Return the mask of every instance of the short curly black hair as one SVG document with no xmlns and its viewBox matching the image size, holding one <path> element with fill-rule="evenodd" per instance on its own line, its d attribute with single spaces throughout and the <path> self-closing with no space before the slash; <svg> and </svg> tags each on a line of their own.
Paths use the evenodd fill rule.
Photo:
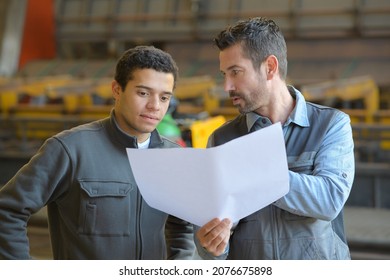
<svg viewBox="0 0 390 280">
<path fill-rule="evenodd" d="M 175 88 L 178 75 L 178 68 L 176 64 L 171 55 L 164 51 L 153 46 L 138 46 L 125 51 L 124 53 L 119 59 L 116 66 L 115 79 L 124 91 L 128 82 L 128 81 L 133 79 L 133 71 L 140 69 L 151 69 L 155 70 L 159 72 L 168 73 L 172 73 L 174 77 L 174 88 Z"/>
</svg>

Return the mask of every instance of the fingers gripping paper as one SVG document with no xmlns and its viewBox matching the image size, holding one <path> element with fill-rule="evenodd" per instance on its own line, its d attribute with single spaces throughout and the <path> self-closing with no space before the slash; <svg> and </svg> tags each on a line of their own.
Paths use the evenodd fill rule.
<svg viewBox="0 0 390 280">
<path fill-rule="evenodd" d="M 152 207 L 183 219 L 196 225 L 201 226 L 214 218 L 229 218 L 234 222 L 255 212 L 268 205 L 288 193 L 289 189 L 289 177 L 285 146 L 281 124 L 277 123 L 219 146 L 205 149 L 183 148 L 161 149 L 126 149 L 131 168 L 140 191 L 145 201 Z"/>
</svg>

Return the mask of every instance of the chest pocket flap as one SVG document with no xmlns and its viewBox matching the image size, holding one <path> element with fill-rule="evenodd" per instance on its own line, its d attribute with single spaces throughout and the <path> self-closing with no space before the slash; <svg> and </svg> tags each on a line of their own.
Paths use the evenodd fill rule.
<svg viewBox="0 0 390 280">
<path fill-rule="evenodd" d="M 288 156 L 288 164 L 289 170 L 300 173 L 305 173 L 309 174 L 313 170 L 314 166 L 314 161 L 316 154 L 316 152 L 312 151 L 314 152 L 304 152 L 298 156 Z"/>
<path fill-rule="evenodd" d="M 134 188 L 130 183 L 123 182 L 103 181 L 93 181 L 82 180 L 80 183 L 81 188 L 87 193 L 89 197 L 93 197 L 112 196 L 114 197 L 127 196 L 130 191 Z"/>
</svg>

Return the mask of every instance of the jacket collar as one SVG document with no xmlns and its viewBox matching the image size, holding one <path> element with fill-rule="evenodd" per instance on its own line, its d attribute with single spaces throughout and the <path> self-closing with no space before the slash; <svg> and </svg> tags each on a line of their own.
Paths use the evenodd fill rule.
<svg viewBox="0 0 390 280">
<path fill-rule="evenodd" d="M 115 118 L 115 113 L 113 108 L 110 113 L 110 117 L 105 121 L 107 129 L 111 138 L 112 136 L 113 138 L 116 142 L 118 142 L 123 146 L 127 148 L 137 148 L 138 146 L 137 142 L 137 138 L 124 132 L 119 126 Z M 151 136 L 149 148 L 157 148 L 162 146 L 163 142 L 163 140 L 157 130 L 155 128 L 155 130 L 151 132 Z"/>
<path fill-rule="evenodd" d="M 310 125 L 309 119 L 308 119 L 306 102 L 304 97 L 301 92 L 296 89 L 292 86 L 288 86 L 289 91 L 290 93 L 296 101 L 296 105 L 294 109 L 290 115 L 286 123 L 286 125 L 287 125 L 292 122 L 300 126 L 305 127 L 309 127 Z"/>
<path fill-rule="evenodd" d="M 303 127 L 307 127 L 310 126 L 309 120 L 308 120 L 306 103 L 303 95 L 296 89 L 292 86 L 288 86 L 288 89 L 293 98 L 297 101 L 295 107 L 286 121 L 285 125 L 289 125 L 291 122 Z M 267 118 L 259 115 L 253 112 L 248 112 L 246 118 L 247 126 L 249 131 L 258 118 L 264 119 L 265 126 L 270 125 L 270 120 Z"/>
</svg>

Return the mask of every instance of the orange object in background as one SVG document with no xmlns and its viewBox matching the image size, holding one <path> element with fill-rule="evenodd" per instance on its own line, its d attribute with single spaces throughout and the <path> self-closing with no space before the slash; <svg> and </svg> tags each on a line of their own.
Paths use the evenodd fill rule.
<svg viewBox="0 0 390 280">
<path fill-rule="evenodd" d="M 19 63 L 19 69 L 23 67 L 28 62 L 37 59 L 52 59 L 56 57 L 55 34 L 54 5 L 54 0 L 42 0 L 36 1 L 32 0 L 28 0 L 21 49 Z"/>
</svg>

